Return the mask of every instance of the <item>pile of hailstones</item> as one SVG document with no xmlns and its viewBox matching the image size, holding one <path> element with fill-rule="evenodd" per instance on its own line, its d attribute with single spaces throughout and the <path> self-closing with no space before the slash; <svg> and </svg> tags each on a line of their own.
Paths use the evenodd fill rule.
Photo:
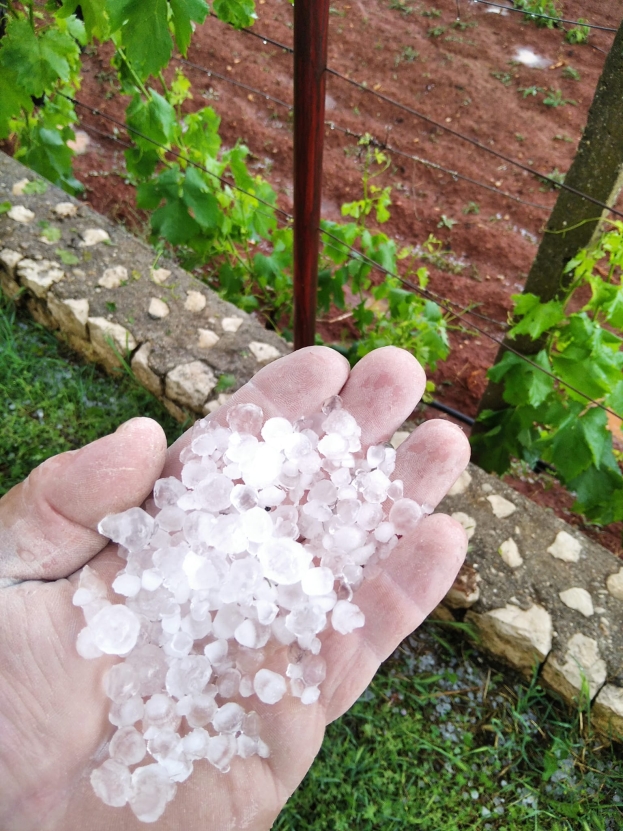
<svg viewBox="0 0 623 831">
<path fill-rule="evenodd" d="M 128 562 L 112 584 L 113 591 L 126 598 L 124 605 L 107 601 L 107 588 L 87 566 L 72 601 L 83 609 L 87 625 L 78 635 L 77 648 L 82 657 L 122 656 L 105 677 L 105 692 L 112 701 L 108 719 L 118 728 L 109 744 L 110 757 L 90 776 L 95 793 L 109 806 L 129 805 L 140 821 L 156 822 L 175 793 L 177 783 L 189 778 L 196 760 L 204 759 L 226 773 L 234 757 L 269 756 L 269 748 L 260 736 L 260 717 L 240 702 L 255 697 L 264 705 L 276 704 L 289 691 L 306 705 L 316 702 L 326 671 L 319 634 L 330 628 L 344 635 L 364 625 L 364 615 L 351 597 L 364 578 L 374 576 L 401 536 L 411 530 L 427 509 L 404 497 L 402 481 L 389 479 L 395 467 L 395 449 L 385 445 L 372 446 L 362 455 L 360 426 L 335 395 L 318 413 L 293 423 L 279 416 L 264 420 L 262 409 L 252 404 L 236 404 L 227 414 L 228 428 L 206 419 L 194 425 L 190 444 L 180 453 L 181 478 L 158 479 L 148 505 L 105 517 L 98 530 L 118 544 L 120 556 Z M 274 670 L 284 646 L 290 658 L 284 675 Z M 155 761 L 141 766 L 147 754 Z"/>
</svg>

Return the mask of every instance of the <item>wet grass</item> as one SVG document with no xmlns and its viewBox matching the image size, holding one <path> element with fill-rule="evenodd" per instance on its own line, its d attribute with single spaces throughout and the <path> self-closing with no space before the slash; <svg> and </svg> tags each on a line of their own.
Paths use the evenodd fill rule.
<svg viewBox="0 0 623 831">
<path fill-rule="evenodd" d="M 484 657 L 435 623 L 427 623 L 386 662 L 366 693 L 346 715 L 330 726 L 320 755 L 274 827 L 275 831 L 292 831 L 299 828 L 333 831 L 398 831 L 407 827 L 428 831 L 606 831 L 623 828 L 623 759 L 617 748 L 607 746 L 592 732 L 588 713 L 573 714 L 539 688 L 505 672 L 492 671 Z"/>
<path fill-rule="evenodd" d="M 77 448 L 115 430 L 123 421 L 138 415 L 150 416 L 161 423 L 170 442 L 180 434 L 181 428 L 155 399 L 123 372 L 116 377 L 107 376 L 92 365 L 77 362 L 74 355 L 49 332 L 26 317 L 0 295 L 0 411 L 2 415 L 2 428 L 0 432 L 0 495 L 27 476 L 30 470 L 52 455 Z"/>
<path fill-rule="evenodd" d="M 607 746 L 590 728 L 590 712 L 572 713 L 533 684 L 490 668 L 489 663 L 448 628 L 429 622 L 407 641 L 383 667 L 367 691 L 349 713 L 330 726 L 320 756 L 274 826 L 276 831 L 398 831 L 407 827 L 431 831 L 614 831 L 623 827 L 623 759 L 619 749 Z M 32 468 L 51 455 L 80 446 L 116 429 L 120 423 L 136 415 L 148 415 L 160 421 L 172 442 L 182 430 L 163 408 L 124 373 L 114 378 L 78 361 L 55 337 L 0 298 L 0 404 L 3 414 L 0 436 L 0 494 L 27 475 Z"/>
</svg>

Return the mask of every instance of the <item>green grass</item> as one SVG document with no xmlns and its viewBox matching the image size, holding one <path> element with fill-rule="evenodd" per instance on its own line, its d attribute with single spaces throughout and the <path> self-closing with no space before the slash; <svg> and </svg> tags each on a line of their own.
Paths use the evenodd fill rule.
<svg viewBox="0 0 623 831">
<path fill-rule="evenodd" d="M 162 424 L 170 441 L 180 434 L 181 428 L 155 399 L 125 373 L 113 378 L 102 373 L 94 366 L 76 362 L 74 354 L 49 332 L 26 317 L 0 295 L 0 411 L 2 415 L 2 429 L 0 433 L 0 495 L 27 476 L 32 469 L 51 455 L 78 448 L 115 430 L 123 421 L 138 415 L 151 416 Z"/>
<path fill-rule="evenodd" d="M 609 748 L 591 732 L 589 714 L 575 715 L 546 695 L 539 687 L 491 669 L 479 652 L 464 645 L 448 627 L 429 623 L 401 645 L 351 711 L 329 727 L 320 755 L 274 826 L 275 831 L 400 831 L 408 827 L 430 831 L 615 831 L 623 826 L 623 763 L 619 748 Z M 80 446 L 115 429 L 123 421 L 135 415 L 150 415 L 164 426 L 170 441 L 182 431 L 153 398 L 125 375 L 113 378 L 79 362 L 55 337 L 0 298 L 0 402 L 4 415 L 0 443 L 0 494 L 50 455 Z"/>
<path fill-rule="evenodd" d="M 546 695 L 538 686 L 525 684 L 507 673 L 490 672 L 486 661 L 477 652 L 452 639 L 438 624 L 429 623 L 408 639 L 382 669 L 364 695 L 350 712 L 329 727 L 320 755 L 274 826 L 274 831 L 292 831 L 303 828 L 313 831 L 398 831 L 412 827 L 430 831 L 609 831 L 623 826 L 623 760 L 590 731 L 585 713 L 582 721 Z"/>
</svg>

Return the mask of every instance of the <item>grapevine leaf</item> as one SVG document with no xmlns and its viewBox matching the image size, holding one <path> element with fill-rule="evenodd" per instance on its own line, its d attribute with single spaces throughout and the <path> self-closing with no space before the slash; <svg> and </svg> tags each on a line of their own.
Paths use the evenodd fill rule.
<svg viewBox="0 0 623 831">
<path fill-rule="evenodd" d="M 504 382 L 504 400 L 513 405 L 522 406 L 527 402 L 534 407 L 540 406 L 552 392 L 554 387 L 554 382 L 551 377 L 528 364 L 519 356 L 507 351 L 501 360 L 489 370 L 488 377 L 496 383 Z M 551 373 L 551 369 L 546 350 L 542 350 L 532 360 L 536 364 Z"/>
<path fill-rule="evenodd" d="M 205 19 L 209 10 L 208 5 L 202 0 L 170 0 L 170 3 L 176 43 L 179 50 L 183 55 L 186 55 L 192 34 L 192 28 L 191 21 L 201 24 Z"/>
<path fill-rule="evenodd" d="M 152 230 L 158 235 L 163 237 L 173 245 L 179 245 L 187 242 L 193 237 L 200 233 L 201 229 L 199 225 L 189 214 L 186 206 L 181 199 L 167 200 L 167 204 L 155 211 L 151 219 Z"/>
<path fill-rule="evenodd" d="M 205 164 L 207 160 L 216 158 L 221 145 L 221 141 L 218 132 L 220 124 L 220 118 L 211 107 L 205 107 L 197 112 L 190 114 L 186 117 L 187 130 L 185 136 L 187 145 L 191 148 L 195 157 L 199 156 L 199 161 Z"/>
<path fill-rule="evenodd" d="M 141 80 L 146 79 L 150 74 L 155 74 L 167 64 L 171 55 L 173 43 L 168 25 L 168 5 L 166 0 L 111 0 L 107 0 L 112 31 L 120 30 L 122 44 L 126 52 L 126 57 Z"/>
<path fill-rule="evenodd" d="M 617 383 L 605 400 L 605 405 L 612 409 L 623 419 L 623 380 Z"/>
<path fill-rule="evenodd" d="M 578 419 L 573 418 L 567 420 L 555 433 L 551 447 L 551 460 L 561 477 L 568 482 L 574 479 L 590 467 L 593 460 L 591 450 L 586 440 L 583 428 Z"/>
<path fill-rule="evenodd" d="M 172 142 L 175 137 L 177 129 L 177 121 L 174 108 L 163 97 L 153 90 L 149 90 L 150 97 L 147 101 L 138 94 L 135 95 L 126 112 L 126 118 L 128 125 L 143 135 L 134 135 L 135 140 L 138 145 L 147 149 L 154 149 L 154 144 L 148 141 L 151 139 L 161 145 L 167 145 Z"/>
<path fill-rule="evenodd" d="M 562 302 L 556 301 L 550 301 L 542 304 L 537 296 L 528 293 L 518 296 L 516 303 L 514 314 L 522 318 L 509 332 L 510 338 L 522 334 L 528 334 L 534 340 L 564 319 L 564 307 Z"/>
<path fill-rule="evenodd" d="M 223 21 L 232 24 L 234 27 L 239 28 L 252 26 L 256 18 L 254 0 L 214 0 L 213 8 L 217 16 Z"/>
<path fill-rule="evenodd" d="M 29 114 L 33 111 L 33 103 L 31 97 L 27 94 L 18 80 L 15 72 L 0 64 L 0 139 L 6 138 L 11 131 L 10 120 L 18 115 L 22 109 Z M 2 53 L 0 50 L 0 62 Z"/>
<path fill-rule="evenodd" d="M 62 18 L 74 15 L 78 6 L 81 7 L 87 39 L 91 41 L 94 37 L 104 41 L 108 34 L 109 25 L 107 13 L 107 4 L 99 0 L 64 0 L 62 8 L 57 12 L 58 16 Z"/>
<path fill-rule="evenodd" d="M 607 443 L 611 441 L 611 436 L 607 429 L 607 415 L 605 411 L 600 408 L 591 407 L 584 415 L 580 417 L 579 422 L 583 431 L 586 443 L 592 455 L 593 463 L 596 467 L 599 467 Z"/>
<path fill-rule="evenodd" d="M 602 524 L 606 524 L 623 519 L 623 480 L 619 471 L 618 477 L 614 471 L 608 470 L 598 470 L 591 466 L 567 484 L 576 493 L 577 501 L 573 506 L 573 510 L 583 513 L 591 520 Z"/>
<path fill-rule="evenodd" d="M 226 154 L 226 159 L 232 172 L 237 187 L 241 188 L 248 191 L 252 191 L 254 184 L 253 179 L 250 175 L 244 160 L 249 152 L 246 146 L 238 144 Z"/>
<path fill-rule="evenodd" d="M 72 161 L 73 155 L 61 133 L 57 130 L 39 127 L 31 131 L 31 143 L 26 152 L 21 155 L 20 159 L 29 167 L 42 175 L 54 184 L 58 185 L 71 194 L 81 193 L 85 187 L 72 175 Z"/>
<path fill-rule="evenodd" d="M 49 29 L 39 36 L 35 35 L 27 20 L 20 18 L 10 18 L 0 52 L 0 64 L 14 72 L 18 83 L 24 91 L 30 95 L 40 96 L 59 79 L 67 81 L 70 75 L 70 60 L 75 61 L 79 54 L 77 44 L 71 36 L 56 29 Z"/>
<path fill-rule="evenodd" d="M 195 168 L 189 167 L 186 172 L 183 188 L 184 202 L 192 211 L 195 220 L 205 229 L 213 229 L 217 227 L 220 213 L 217 199 L 210 191 L 200 172 Z"/>
</svg>

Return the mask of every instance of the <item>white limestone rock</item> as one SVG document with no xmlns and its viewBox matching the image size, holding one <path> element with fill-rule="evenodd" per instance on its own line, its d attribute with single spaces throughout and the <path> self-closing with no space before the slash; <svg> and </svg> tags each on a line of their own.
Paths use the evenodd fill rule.
<svg viewBox="0 0 623 831">
<path fill-rule="evenodd" d="M 148 315 L 153 319 L 157 319 L 157 320 L 166 318 L 169 314 L 170 310 L 167 304 L 159 298 L 153 296 L 150 300 L 148 311 Z"/>
<path fill-rule="evenodd" d="M 606 681 L 607 671 L 605 661 L 601 658 L 597 641 L 580 633 L 576 633 L 568 640 L 564 657 L 564 663 L 560 663 L 556 656 L 550 654 L 543 668 L 541 677 L 549 686 L 570 702 L 576 701 L 581 692 L 583 684 L 587 684 L 591 701 Z"/>
<path fill-rule="evenodd" d="M 108 367 L 116 367 L 120 365 L 119 359 L 115 353 L 115 349 L 123 356 L 128 352 L 132 352 L 137 348 L 137 343 L 131 332 L 121 325 L 100 317 L 89 317 L 87 322 L 89 331 L 90 340 L 96 352 L 104 364 Z M 115 348 L 111 347 L 111 341 Z"/>
<path fill-rule="evenodd" d="M 87 327 L 86 329 L 89 312 L 89 301 L 85 298 L 62 300 L 50 293 L 47 299 L 48 308 L 52 316 L 56 321 L 61 329 L 67 333 L 75 335 L 84 340 L 88 340 Z"/>
<path fill-rule="evenodd" d="M 192 409 L 200 411 L 207 397 L 216 385 L 218 381 L 212 370 L 202 361 L 193 361 L 186 364 L 178 365 L 167 374 L 165 381 L 165 392 L 168 397 Z"/>
<path fill-rule="evenodd" d="M 513 538 L 509 538 L 501 544 L 498 550 L 502 559 L 510 568 L 515 569 L 519 567 L 523 564 L 523 559 L 519 551 L 517 544 Z"/>
<path fill-rule="evenodd" d="M 145 342 L 140 347 L 133 356 L 131 363 L 131 367 L 134 374 L 139 383 L 154 395 L 159 396 L 162 394 L 162 379 L 149 367 L 149 357 L 152 347 L 151 343 Z"/>
<path fill-rule="evenodd" d="M 37 261 L 26 258 L 20 261 L 17 267 L 17 274 L 20 279 L 21 284 L 30 290 L 36 296 L 41 298 L 45 297 L 50 287 L 64 278 L 65 274 L 63 270 L 59 268 L 57 264 L 45 259 Z"/>
<path fill-rule="evenodd" d="M 592 598 L 589 592 L 583 588 L 579 587 L 573 587 L 559 593 L 560 600 L 568 607 L 579 612 L 588 618 L 594 614 L 594 608 Z"/>
<path fill-rule="evenodd" d="M 218 335 L 213 330 L 199 328 L 197 331 L 199 337 L 197 344 L 199 348 L 206 349 L 212 348 L 220 339 Z"/>
<path fill-rule="evenodd" d="M 0 263 L 4 269 L 8 272 L 9 276 L 15 277 L 16 272 L 16 268 L 19 262 L 25 258 L 21 253 L 9 248 L 4 248 L 0 250 Z"/>
<path fill-rule="evenodd" d="M 618 600 L 623 600 L 623 566 L 619 571 L 608 576 L 606 583 L 607 589 L 611 596 Z"/>
<path fill-rule="evenodd" d="M 171 274 L 171 270 L 164 268 L 150 268 L 150 276 L 152 281 L 159 285 L 163 285 Z"/>
<path fill-rule="evenodd" d="M 105 269 L 102 276 L 98 281 L 98 285 L 108 289 L 115 289 L 121 286 L 122 282 L 128 281 L 128 272 L 126 267 L 121 265 Z"/>
<path fill-rule="evenodd" d="M 92 228 L 84 230 L 81 235 L 83 241 L 79 244 L 83 247 L 91 247 L 101 243 L 110 241 L 110 236 L 104 229 L 96 228 Z"/>
<path fill-rule="evenodd" d="M 232 397 L 232 394 L 226 393 L 220 393 L 217 398 L 210 401 L 205 404 L 203 410 L 203 414 L 206 415 L 210 414 L 214 412 L 222 406 L 229 402 Z"/>
<path fill-rule="evenodd" d="M 578 562 L 582 548 L 581 543 L 567 532 L 563 530 L 558 533 L 553 543 L 546 549 L 554 558 L 562 560 L 566 562 Z"/>
<path fill-rule="evenodd" d="M 70 202 L 61 202 L 56 204 L 53 210 L 58 218 L 63 219 L 71 218 L 77 215 L 78 211 L 78 207 Z"/>
<path fill-rule="evenodd" d="M 449 490 L 447 495 L 452 496 L 461 495 L 466 492 L 470 485 L 472 480 L 472 477 L 468 470 L 464 470 Z"/>
<path fill-rule="evenodd" d="M 500 519 L 506 518 L 513 514 L 516 510 L 516 505 L 498 494 L 493 494 L 486 497 L 490 504 L 493 512 L 496 517 Z"/>
<path fill-rule="evenodd" d="M 538 604 L 532 604 L 526 611 L 508 602 L 505 607 L 494 609 L 483 614 L 467 611 L 466 620 L 473 623 L 480 633 L 483 646 L 493 654 L 505 660 L 527 676 L 531 675 L 535 664 L 540 665 L 551 651 L 553 631 L 552 618 L 548 611 Z"/>
<path fill-rule="evenodd" d="M 623 740 L 623 689 L 610 684 L 605 684 L 598 693 L 591 710 L 591 725 L 602 731 L 607 736 Z"/>
<path fill-rule="evenodd" d="M 282 356 L 277 348 L 271 345 L 261 342 L 253 341 L 249 343 L 249 348 L 256 359 L 258 363 L 266 364 Z"/>
<path fill-rule="evenodd" d="M 235 316 L 230 317 L 224 317 L 221 322 L 222 328 L 224 332 L 229 333 L 236 333 L 244 321 L 243 322 L 243 318 Z"/>
<path fill-rule="evenodd" d="M 475 532 L 476 527 L 476 523 L 475 519 L 464 512 L 459 511 L 454 513 L 450 516 L 462 525 L 466 533 L 468 541 L 472 538 Z"/>
<path fill-rule="evenodd" d="M 27 178 L 23 178 L 14 183 L 11 190 L 13 196 L 19 196 L 23 195 L 26 187 L 31 181 Z"/>
<path fill-rule="evenodd" d="M 189 290 L 184 305 L 185 310 L 194 313 L 200 312 L 207 306 L 207 300 L 204 294 L 198 291 Z"/>
<path fill-rule="evenodd" d="M 24 224 L 29 224 L 35 217 L 35 213 L 24 206 L 20 205 L 15 205 L 8 211 L 7 216 L 13 221 Z"/>
</svg>

